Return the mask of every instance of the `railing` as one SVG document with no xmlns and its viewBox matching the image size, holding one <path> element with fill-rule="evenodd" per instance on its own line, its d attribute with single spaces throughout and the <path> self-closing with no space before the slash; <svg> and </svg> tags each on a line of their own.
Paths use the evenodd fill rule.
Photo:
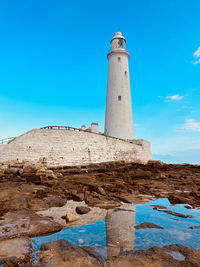
<svg viewBox="0 0 200 267">
<path fill-rule="evenodd" d="M 66 126 L 46 126 L 39 129 L 50 129 L 65 130 L 80 131 L 84 131 L 84 130 L 72 127 Z"/>
<path fill-rule="evenodd" d="M 10 138 L 5 138 L 0 140 L 0 145 L 7 144 L 9 143 L 17 137 L 8 137 Z"/>
<path fill-rule="evenodd" d="M 77 128 L 66 126 L 46 126 L 39 129 L 51 129 L 62 130 L 79 131 L 88 132 L 94 134 L 103 135 L 103 136 L 111 138 L 116 139 L 127 142 L 132 143 L 133 143 L 133 140 L 128 140 L 127 138 L 127 140 L 115 137 L 107 136 L 103 133 L 95 133 L 87 130 L 87 129 L 85 130 Z M 17 137 L 8 137 L 10 138 L 5 138 L 0 140 L 0 145 L 7 144 L 8 144 L 16 138 Z"/>
<path fill-rule="evenodd" d="M 79 131 L 88 132 L 94 134 L 102 135 L 106 137 L 110 137 L 111 138 L 116 139 L 130 143 L 133 143 L 133 140 L 123 139 L 115 137 L 110 136 L 106 136 L 104 133 L 98 132 L 100 133 L 95 133 L 87 130 L 87 129 L 85 130 L 77 128 L 66 126 L 46 126 L 39 129 L 51 129 L 64 130 Z"/>
</svg>

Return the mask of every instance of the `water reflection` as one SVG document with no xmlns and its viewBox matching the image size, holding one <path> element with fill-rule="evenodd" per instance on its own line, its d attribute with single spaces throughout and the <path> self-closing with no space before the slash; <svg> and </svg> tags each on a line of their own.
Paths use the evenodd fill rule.
<svg viewBox="0 0 200 267">
<path fill-rule="evenodd" d="M 80 246 L 89 246 L 93 248 L 101 255 L 105 258 L 118 255 L 119 253 L 124 251 L 146 249 L 155 246 L 164 247 L 162 246 L 173 244 L 179 244 L 200 250 L 200 243 L 196 241 L 200 239 L 200 229 L 190 229 L 191 226 L 200 226 L 200 210 L 196 209 L 186 209 L 183 204 L 170 206 L 168 199 L 158 199 L 145 204 L 140 204 L 136 205 L 132 204 L 127 204 L 122 206 L 114 212 L 108 212 L 106 218 L 92 224 L 72 228 L 64 229 L 57 233 L 52 235 L 41 237 L 33 238 L 34 244 L 34 248 L 38 250 L 42 243 L 63 239 Z M 191 215 L 195 218 L 182 218 L 161 212 L 153 209 L 153 205 L 162 205 L 172 211 L 182 213 L 186 215 Z M 163 227 L 164 229 L 147 228 L 145 229 L 135 229 L 134 225 L 138 225 L 144 222 L 149 222 Z"/>
<path fill-rule="evenodd" d="M 126 205 L 126 207 L 117 210 L 113 212 L 109 212 L 106 217 L 105 220 L 106 228 L 107 250 L 107 257 L 117 256 L 120 252 L 132 250 L 134 249 L 135 239 L 135 227 L 136 205 L 132 204 L 128 205 Z"/>
</svg>

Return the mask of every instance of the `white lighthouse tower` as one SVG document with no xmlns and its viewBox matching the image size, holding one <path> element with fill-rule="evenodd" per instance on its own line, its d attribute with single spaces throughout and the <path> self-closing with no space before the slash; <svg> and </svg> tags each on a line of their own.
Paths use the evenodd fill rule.
<svg viewBox="0 0 200 267">
<path fill-rule="evenodd" d="M 104 132 L 106 136 L 110 136 L 118 138 L 131 140 L 134 138 L 133 127 L 132 108 L 130 86 L 129 69 L 128 60 L 130 55 L 126 50 L 125 45 L 126 41 L 121 32 L 117 31 L 111 41 L 111 52 L 107 56 L 109 63 L 108 73 L 107 92 L 106 107 L 105 124 L 105 128 Z"/>
</svg>

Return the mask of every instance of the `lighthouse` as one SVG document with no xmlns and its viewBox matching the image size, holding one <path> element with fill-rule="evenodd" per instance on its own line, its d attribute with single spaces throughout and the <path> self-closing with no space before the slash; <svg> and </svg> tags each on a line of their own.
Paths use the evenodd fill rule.
<svg viewBox="0 0 200 267">
<path fill-rule="evenodd" d="M 117 31 L 111 41 L 111 50 L 108 54 L 107 57 L 109 61 L 108 71 L 107 92 L 106 107 L 105 124 L 104 135 L 114 137 L 127 140 L 133 140 L 134 138 L 131 97 L 130 84 L 129 69 L 129 65 L 128 61 L 130 56 L 126 49 L 125 45 L 126 41 L 121 32 Z"/>
</svg>

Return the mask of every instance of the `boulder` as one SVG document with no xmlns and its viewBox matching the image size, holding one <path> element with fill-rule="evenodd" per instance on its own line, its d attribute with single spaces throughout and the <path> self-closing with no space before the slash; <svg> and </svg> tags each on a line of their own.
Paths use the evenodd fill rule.
<svg viewBox="0 0 200 267">
<path fill-rule="evenodd" d="M 67 213 L 66 216 L 66 222 L 68 222 L 68 223 L 76 221 L 80 219 L 80 216 L 78 214 L 74 213 Z"/>
<path fill-rule="evenodd" d="M 79 206 L 77 207 L 76 208 L 76 212 L 81 215 L 83 214 L 87 214 L 91 209 L 89 207 L 83 206 Z"/>
</svg>

